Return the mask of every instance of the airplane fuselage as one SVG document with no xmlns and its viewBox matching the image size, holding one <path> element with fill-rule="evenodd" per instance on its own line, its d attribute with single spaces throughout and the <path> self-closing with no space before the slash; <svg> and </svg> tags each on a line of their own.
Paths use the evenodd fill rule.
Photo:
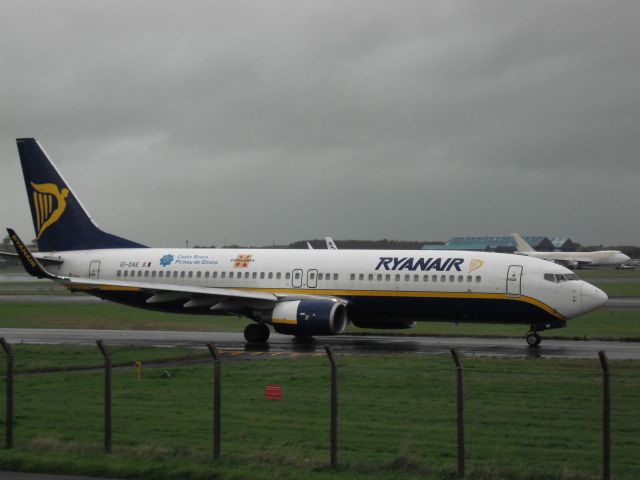
<svg viewBox="0 0 640 480">
<path fill-rule="evenodd" d="M 597 290 L 560 265 L 518 255 L 477 252 L 448 251 L 294 250 L 250 249 L 116 249 L 57 252 L 46 254 L 59 257 L 64 262 L 49 269 L 53 273 L 67 277 L 124 282 L 123 288 L 84 288 L 87 292 L 99 297 L 140 307 L 185 313 L 211 313 L 210 305 L 185 307 L 186 298 L 176 297 L 175 302 L 148 303 L 149 291 L 135 289 L 137 284 L 164 284 L 268 292 L 280 297 L 311 296 L 335 297 L 346 301 L 349 320 L 410 320 L 449 319 L 464 321 L 535 324 L 539 330 L 552 322 L 555 326 L 601 305 L 591 298 Z M 545 274 L 554 276 L 554 281 L 545 280 Z M 555 281 L 556 275 L 564 280 Z"/>
</svg>

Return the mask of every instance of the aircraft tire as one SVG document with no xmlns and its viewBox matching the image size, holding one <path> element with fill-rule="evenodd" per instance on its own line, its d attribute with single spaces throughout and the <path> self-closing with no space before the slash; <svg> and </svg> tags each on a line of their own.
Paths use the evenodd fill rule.
<svg viewBox="0 0 640 480">
<path fill-rule="evenodd" d="M 527 344 L 531 347 L 535 347 L 539 345 L 541 343 L 542 339 L 538 333 L 533 331 L 528 333 L 526 338 Z"/>
<path fill-rule="evenodd" d="M 247 326 L 244 331 L 245 340 L 249 343 L 254 344 L 261 344 L 266 343 L 270 335 L 270 331 L 267 325 L 263 324 L 256 324 L 254 323 Z"/>
</svg>

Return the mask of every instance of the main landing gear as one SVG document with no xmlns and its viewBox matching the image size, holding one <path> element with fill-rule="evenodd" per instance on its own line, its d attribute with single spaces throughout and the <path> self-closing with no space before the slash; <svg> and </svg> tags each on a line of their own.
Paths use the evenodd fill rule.
<svg viewBox="0 0 640 480">
<path fill-rule="evenodd" d="M 539 345 L 541 343 L 542 339 L 538 333 L 532 330 L 527 334 L 526 338 L 527 344 L 531 347 L 535 347 Z"/>
<path fill-rule="evenodd" d="M 267 325 L 262 323 L 257 324 L 253 323 L 247 326 L 244 331 L 244 335 L 247 342 L 251 344 L 262 344 L 266 343 L 270 335 L 270 331 Z"/>
</svg>

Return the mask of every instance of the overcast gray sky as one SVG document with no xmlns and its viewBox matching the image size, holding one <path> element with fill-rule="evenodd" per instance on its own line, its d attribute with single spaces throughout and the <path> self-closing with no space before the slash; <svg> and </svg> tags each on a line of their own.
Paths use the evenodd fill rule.
<svg viewBox="0 0 640 480">
<path fill-rule="evenodd" d="M 275 2 L 211 1 L 16 1 L 3 1 L 0 28 L 0 225 L 14 227 L 25 237 L 34 237 L 14 138 L 37 137 L 99 225 L 106 230 L 152 246 L 234 243 L 260 245 L 320 237 L 372 239 L 445 240 L 455 235 L 526 233 L 568 237 L 586 244 L 640 244 L 640 2 L 588 0 L 564 1 L 279 1 Z"/>
</svg>

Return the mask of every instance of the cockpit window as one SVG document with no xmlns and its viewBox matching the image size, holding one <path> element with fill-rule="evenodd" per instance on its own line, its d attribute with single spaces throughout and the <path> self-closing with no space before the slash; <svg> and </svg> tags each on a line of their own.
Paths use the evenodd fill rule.
<svg viewBox="0 0 640 480">
<path fill-rule="evenodd" d="M 575 274 L 557 274 L 547 273 L 545 274 L 544 275 L 544 279 L 551 282 L 558 283 L 566 281 L 570 281 L 579 280 L 579 277 Z"/>
</svg>

